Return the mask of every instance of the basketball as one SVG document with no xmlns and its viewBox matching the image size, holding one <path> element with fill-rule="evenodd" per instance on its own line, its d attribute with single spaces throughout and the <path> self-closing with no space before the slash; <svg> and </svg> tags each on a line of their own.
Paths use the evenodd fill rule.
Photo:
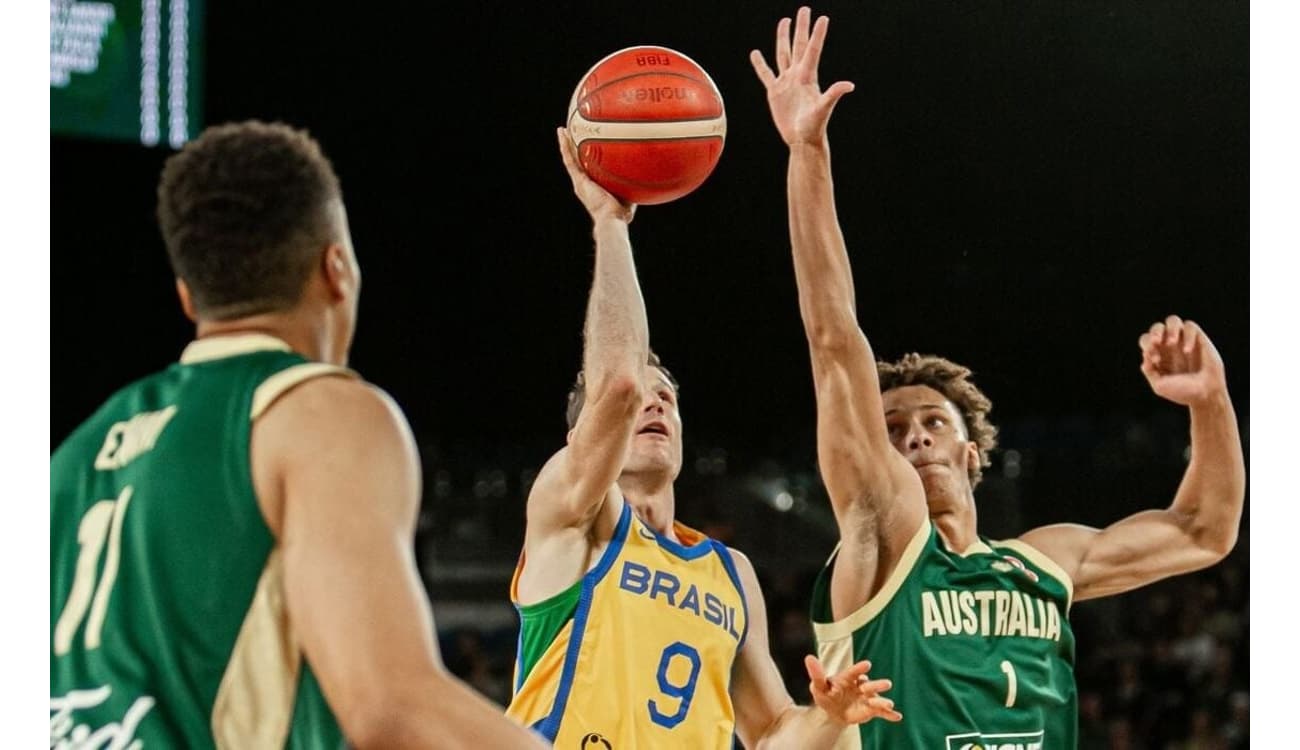
<svg viewBox="0 0 1300 750">
<path fill-rule="evenodd" d="M 619 199 L 636 204 L 663 204 L 680 198 L 696 190 L 714 170 L 724 147 L 726 120 L 722 98 L 712 79 L 695 61 L 679 52 L 662 46 L 644 45 L 621 49 L 602 58 L 582 77 L 570 101 L 566 127 L 578 151 L 580 164 L 587 175 Z"/>
</svg>

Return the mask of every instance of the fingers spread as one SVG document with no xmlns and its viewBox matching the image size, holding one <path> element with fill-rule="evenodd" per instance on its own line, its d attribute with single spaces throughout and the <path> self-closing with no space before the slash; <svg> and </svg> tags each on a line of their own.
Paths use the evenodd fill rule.
<svg viewBox="0 0 1300 750">
<path fill-rule="evenodd" d="M 809 31 L 811 10 L 807 6 L 799 7 L 796 17 L 792 53 L 792 62 L 797 63 L 802 60 L 809 40 Z"/>
<path fill-rule="evenodd" d="M 787 17 L 779 20 L 777 28 L 776 53 L 777 72 L 780 73 L 785 71 L 789 67 L 791 57 L 790 34 L 791 19 Z"/>
<path fill-rule="evenodd" d="M 761 53 L 757 50 L 752 50 L 749 55 L 749 59 L 753 68 L 759 79 L 765 88 L 769 88 L 775 79 L 775 76 L 766 62 Z"/>
<path fill-rule="evenodd" d="M 804 57 L 807 66 L 815 73 L 818 67 L 828 28 L 829 20 L 828 16 L 820 16 L 813 27 L 812 33 Z"/>
</svg>

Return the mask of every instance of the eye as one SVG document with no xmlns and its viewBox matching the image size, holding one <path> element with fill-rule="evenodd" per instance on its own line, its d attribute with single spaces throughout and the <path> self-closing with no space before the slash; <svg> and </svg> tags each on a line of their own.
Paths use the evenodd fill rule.
<svg viewBox="0 0 1300 750">
<path fill-rule="evenodd" d="M 675 403 L 674 395 L 671 391 L 667 390 L 661 390 L 658 395 L 663 400 L 668 403 Z"/>
<path fill-rule="evenodd" d="M 891 438 L 896 437 L 902 433 L 904 427 L 899 423 L 896 422 L 887 424 L 888 433 Z"/>
<path fill-rule="evenodd" d="M 947 420 L 940 416 L 936 415 L 933 415 L 926 419 L 926 426 L 932 428 L 939 428 L 947 425 Z"/>
</svg>

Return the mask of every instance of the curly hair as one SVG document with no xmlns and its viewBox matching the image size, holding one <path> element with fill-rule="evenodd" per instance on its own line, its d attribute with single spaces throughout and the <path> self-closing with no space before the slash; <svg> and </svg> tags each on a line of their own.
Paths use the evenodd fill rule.
<svg viewBox="0 0 1300 750">
<path fill-rule="evenodd" d="M 584 373 L 579 370 L 574 384 L 567 395 L 566 422 L 570 430 L 574 428 L 585 401 L 585 380 Z M 680 388 L 678 382 L 663 364 L 655 352 L 650 351 L 647 360 L 647 364 L 660 370 L 668 380 L 675 392 L 679 392 Z"/>
<path fill-rule="evenodd" d="M 979 453 L 979 461 L 968 468 L 972 488 L 982 479 L 982 468 L 990 465 L 990 453 L 997 445 L 997 428 L 987 420 L 987 415 L 992 409 L 992 402 L 969 378 L 971 370 L 939 356 L 908 353 L 895 362 L 877 362 L 881 393 L 903 386 L 920 385 L 928 386 L 939 392 L 957 407 L 966 425 L 969 440 L 976 443 Z"/>
<path fill-rule="evenodd" d="M 198 314 L 218 320 L 287 309 L 297 303 L 322 247 L 339 238 L 331 203 L 342 198 L 339 183 L 331 163 L 308 132 L 282 124 L 252 120 L 211 127 L 166 160 L 157 189 L 157 216 L 174 274 L 188 285 Z"/>
</svg>

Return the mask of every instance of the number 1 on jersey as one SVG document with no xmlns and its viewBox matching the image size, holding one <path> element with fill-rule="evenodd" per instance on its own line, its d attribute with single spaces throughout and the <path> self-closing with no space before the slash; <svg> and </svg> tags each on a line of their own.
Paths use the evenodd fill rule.
<svg viewBox="0 0 1300 750">
<path fill-rule="evenodd" d="M 124 488 L 116 500 L 101 500 L 90 507 L 83 516 L 78 529 L 78 543 L 80 547 L 72 587 L 56 625 L 53 640 L 54 655 L 63 655 L 70 651 L 74 636 L 90 608 L 85 638 L 86 649 L 90 650 L 99 647 L 109 598 L 119 566 L 122 524 L 133 490 L 129 486 Z M 107 538 L 108 548 L 103 570 L 95 586 L 95 573 Z"/>
<path fill-rule="evenodd" d="M 1009 708 L 1013 706 L 1016 698 L 1017 688 L 1017 677 L 1013 666 L 1009 660 L 1003 660 L 1001 663 L 1001 669 L 1008 679 L 1008 689 L 1005 706 Z"/>
</svg>

